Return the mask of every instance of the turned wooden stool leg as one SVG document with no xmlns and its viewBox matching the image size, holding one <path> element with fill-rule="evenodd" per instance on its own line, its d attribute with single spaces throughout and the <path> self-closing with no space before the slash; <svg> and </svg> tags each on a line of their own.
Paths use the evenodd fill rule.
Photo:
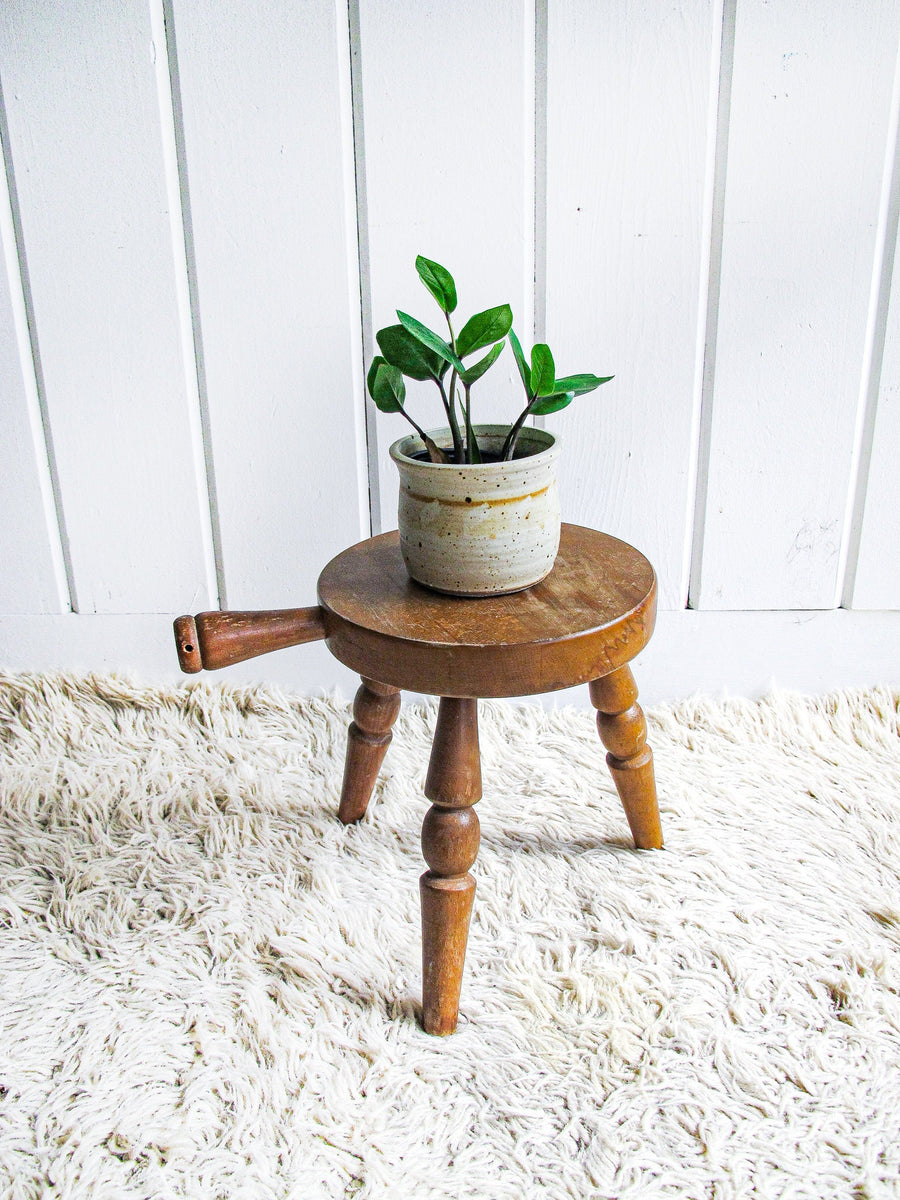
<svg viewBox="0 0 900 1200">
<path fill-rule="evenodd" d="M 608 751 L 607 762 L 624 808 L 637 848 L 662 848 L 663 842 L 657 800 L 652 751 L 646 743 L 647 727 L 643 711 L 637 702 L 638 692 L 630 667 L 626 665 L 608 675 L 590 683 L 591 700 L 597 710 L 597 726 L 602 742 Z"/>
<path fill-rule="evenodd" d="M 423 822 L 422 851 L 430 869 L 420 877 L 423 959 L 423 1023 L 428 1034 L 450 1035 L 456 1028 L 462 976 L 476 881 L 467 873 L 477 857 L 480 835 L 478 818 L 472 806 L 482 797 L 476 699 L 441 698 L 424 795 L 433 802 Z"/>
<path fill-rule="evenodd" d="M 396 689 L 362 676 L 362 686 L 358 689 L 353 706 L 354 720 L 349 727 L 345 767 L 338 816 L 344 825 L 361 820 L 365 814 L 379 770 L 392 737 L 391 730 L 400 709 L 400 692 Z"/>
</svg>

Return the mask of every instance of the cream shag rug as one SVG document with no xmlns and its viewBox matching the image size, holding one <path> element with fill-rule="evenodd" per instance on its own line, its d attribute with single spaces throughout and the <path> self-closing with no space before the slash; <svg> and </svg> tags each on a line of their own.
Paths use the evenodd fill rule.
<svg viewBox="0 0 900 1200">
<path fill-rule="evenodd" d="M 883 1197 L 900 1195 L 900 695 L 884 689 L 807 699 L 781 694 L 759 703 L 694 701 L 654 712 L 651 723 L 667 849 L 633 852 L 589 711 L 552 711 L 495 702 L 482 705 L 483 836 L 458 1035 L 434 1040 L 418 1029 L 421 795 L 435 706 L 405 707 L 367 820 L 345 829 L 336 820 L 348 706 L 287 696 L 274 689 L 200 685 L 148 689 L 112 677 L 4 676 L 0 677 L 0 1189 L 2 1197 L 362 1197 L 716 1197 Z"/>
</svg>

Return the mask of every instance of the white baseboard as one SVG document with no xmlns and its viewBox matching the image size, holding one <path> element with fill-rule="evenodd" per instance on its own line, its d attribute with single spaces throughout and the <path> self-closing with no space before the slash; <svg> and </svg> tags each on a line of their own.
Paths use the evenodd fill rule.
<svg viewBox="0 0 900 1200">
<path fill-rule="evenodd" d="M 900 686 L 900 612 L 839 611 L 674 611 L 660 613 L 652 642 L 633 664 L 644 704 L 679 699 L 695 693 L 759 696 L 777 686 L 813 694 L 844 687 L 886 683 Z M 126 673 L 149 682 L 186 679 L 177 669 L 170 616 L 162 615 L 66 615 L 0 615 L 0 668 L 15 671 L 61 669 Z M 304 695 L 334 690 L 349 698 L 357 688 L 357 677 L 330 656 L 323 643 L 296 647 L 231 667 L 205 677 L 236 682 L 271 682 Z M 545 696 L 544 704 L 589 704 L 585 687 Z"/>
</svg>

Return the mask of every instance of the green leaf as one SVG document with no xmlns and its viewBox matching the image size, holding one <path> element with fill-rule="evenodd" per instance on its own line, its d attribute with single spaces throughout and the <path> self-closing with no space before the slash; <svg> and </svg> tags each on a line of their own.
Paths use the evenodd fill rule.
<svg viewBox="0 0 900 1200">
<path fill-rule="evenodd" d="M 419 255 L 416 259 L 416 270 L 422 282 L 446 314 L 452 313 L 457 305 L 457 296 L 455 283 L 449 271 L 438 263 Z"/>
<path fill-rule="evenodd" d="M 551 351 L 546 344 L 539 343 L 533 347 L 531 358 L 531 378 L 533 393 L 538 396 L 549 396 L 556 390 L 555 383 L 555 367 Z"/>
<path fill-rule="evenodd" d="M 389 363 L 397 367 L 408 377 L 418 380 L 439 379 L 446 367 L 437 354 L 427 348 L 402 325 L 399 324 L 387 327 L 377 332 L 376 339 L 384 357 Z"/>
<path fill-rule="evenodd" d="M 454 366 L 460 373 L 465 369 L 460 359 L 448 344 L 435 333 L 413 317 L 397 309 L 397 315 L 403 327 L 407 330 L 422 344 L 436 353 L 440 358 Z"/>
<path fill-rule="evenodd" d="M 543 397 L 536 402 L 531 409 L 532 415 L 548 415 L 564 408 L 570 404 L 575 398 L 575 393 L 571 391 L 565 392 L 556 392 L 550 395 Z"/>
<path fill-rule="evenodd" d="M 373 400 L 380 411 L 387 413 L 401 411 L 405 398 L 405 385 L 401 372 L 397 367 L 387 363 L 382 363 L 377 366 L 374 377 L 372 389 Z"/>
<path fill-rule="evenodd" d="M 506 341 L 501 341 L 494 345 L 487 355 L 478 362 L 461 373 L 459 377 L 464 384 L 470 385 L 483 376 L 498 358 L 504 347 Z"/>
<path fill-rule="evenodd" d="M 378 367 L 382 365 L 388 365 L 385 358 L 379 356 L 375 356 L 372 362 L 367 375 L 367 389 L 370 395 L 374 399 L 375 395 L 374 390 L 375 379 Z"/>
<path fill-rule="evenodd" d="M 601 377 L 589 373 L 585 374 L 577 374 L 556 380 L 555 391 L 572 391 L 576 396 L 588 393 L 603 384 L 610 381 L 615 376 Z"/>
<path fill-rule="evenodd" d="M 526 393 L 530 399 L 533 395 L 531 385 L 531 373 L 527 363 L 520 343 L 514 331 L 510 328 L 509 338 Z"/>
<path fill-rule="evenodd" d="M 457 353 L 462 358 L 506 336 L 512 325 L 512 312 L 508 303 L 477 314 L 468 320 L 456 338 Z"/>
</svg>

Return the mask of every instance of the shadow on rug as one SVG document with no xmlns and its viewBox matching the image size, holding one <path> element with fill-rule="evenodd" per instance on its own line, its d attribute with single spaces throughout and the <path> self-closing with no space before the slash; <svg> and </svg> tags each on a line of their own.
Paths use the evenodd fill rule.
<svg viewBox="0 0 900 1200">
<path fill-rule="evenodd" d="M 492 1197 L 887 1197 L 900 1193 L 900 695 L 881 689 L 806 699 L 780 694 L 764 701 L 689 702 L 650 714 L 666 850 L 634 852 L 589 713 L 486 702 L 480 707 L 485 794 L 479 808 L 483 833 L 458 1035 L 432 1040 L 418 1029 L 420 824 L 433 704 L 404 708 L 367 819 L 346 829 L 335 820 L 348 712 L 344 704 L 290 697 L 268 687 L 138 687 L 114 677 L 0 675 L 0 1195 L 18 1197 Z"/>
</svg>

